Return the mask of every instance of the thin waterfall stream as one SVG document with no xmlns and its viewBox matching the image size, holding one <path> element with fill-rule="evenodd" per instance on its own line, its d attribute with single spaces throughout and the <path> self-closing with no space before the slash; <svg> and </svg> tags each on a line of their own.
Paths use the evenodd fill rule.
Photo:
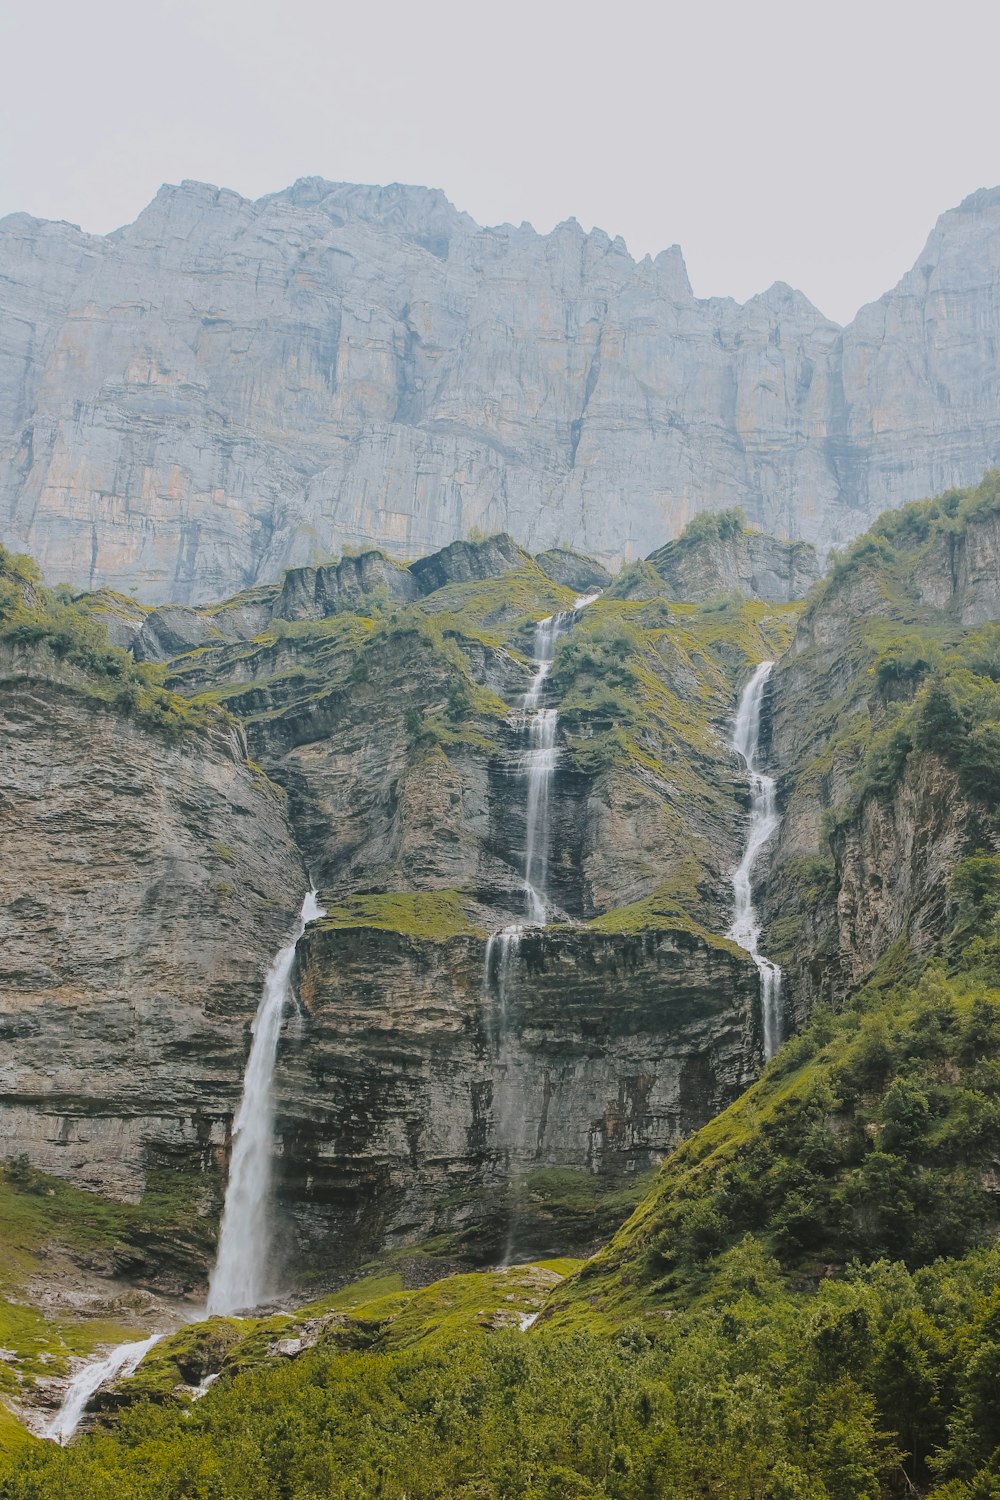
<svg viewBox="0 0 1000 1500">
<path fill-rule="evenodd" d="M 559 755 L 557 743 L 558 711 L 543 704 L 546 681 L 550 673 L 559 636 L 572 624 L 581 611 L 600 597 L 598 592 L 577 597 L 572 610 L 559 612 L 537 622 L 533 646 L 536 669 L 519 709 L 519 727 L 528 747 L 516 763 L 518 772 L 526 780 L 525 845 L 523 854 L 524 922 L 511 924 L 489 938 L 486 953 L 486 975 L 496 972 L 499 982 L 505 963 L 516 950 L 526 926 L 546 926 L 548 911 L 547 883 L 550 838 L 549 811 L 551 783 Z"/>
<path fill-rule="evenodd" d="M 210 1280 L 207 1307 L 207 1315 L 234 1314 L 257 1307 L 267 1297 L 272 1245 L 271 1201 L 274 1112 L 273 1081 L 283 1018 L 289 1005 L 294 1005 L 292 974 L 297 946 L 309 922 L 325 914 L 313 889 L 305 896 L 294 936 L 276 955 L 266 975 L 262 996 L 253 1024 L 251 1047 L 244 1074 L 242 1095 L 233 1126 L 233 1145 L 216 1261 Z M 58 1411 L 45 1436 L 65 1445 L 76 1431 L 92 1398 L 106 1381 L 134 1374 L 145 1355 L 164 1335 L 157 1332 L 144 1340 L 123 1344 L 84 1365 L 69 1383 Z"/>
<path fill-rule="evenodd" d="M 763 849 L 776 832 L 781 820 L 777 809 L 775 780 L 757 769 L 763 699 L 774 663 L 766 660 L 760 664 L 740 696 L 731 747 L 743 760 L 749 776 L 751 799 L 749 834 L 743 856 L 733 875 L 734 901 L 734 919 L 728 935 L 751 955 L 759 972 L 764 1056 L 770 1059 L 782 1041 L 781 993 L 782 969 L 759 951 L 761 926 L 753 902 L 752 878 L 755 865 Z"/>
<path fill-rule="evenodd" d="M 601 596 L 599 591 L 577 597 L 571 610 L 558 612 L 537 622 L 532 652 L 536 670 L 523 697 L 519 713 L 519 729 L 528 746 L 515 762 L 517 774 L 525 779 L 525 840 L 523 859 L 524 920 L 510 924 L 487 939 L 484 960 L 484 992 L 496 995 L 494 1043 L 498 1054 L 502 1051 L 508 1029 L 507 1002 L 510 976 L 516 964 L 524 933 L 530 927 L 544 927 L 548 920 L 548 868 L 550 845 L 550 792 L 559 754 L 557 742 L 558 710 L 544 705 L 545 688 L 560 635 L 570 627 L 581 611 Z M 511 1126 L 509 1100 L 502 1090 L 497 1121 L 499 1139 L 509 1139 Z M 513 1247 L 514 1220 L 509 1225 L 503 1264 L 508 1265 Z"/>
</svg>

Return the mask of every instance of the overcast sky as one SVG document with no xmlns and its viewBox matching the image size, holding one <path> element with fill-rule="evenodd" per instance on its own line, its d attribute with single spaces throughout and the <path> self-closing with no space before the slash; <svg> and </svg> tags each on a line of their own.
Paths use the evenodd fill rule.
<svg viewBox="0 0 1000 1500">
<path fill-rule="evenodd" d="M 20 209 L 103 233 L 134 218 L 162 182 L 196 177 L 256 197 L 306 175 L 367 182 L 403 181 L 439 187 L 483 224 L 528 219 L 543 232 L 570 215 L 624 237 L 634 255 L 681 243 L 696 294 L 747 297 L 779 279 L 794 284 L 839 322 L 892 285 L 916 258 L 937 215 L 976 188 L 1000 183 L 1000 126 L 997 105 L 1000 5 L 956 0 L 945 6 L 893 0 L 759 0 L 755 2 L 506 0 L 488 7 L 471 0 L 269 0 L 38 0 L 3 7 L 0 36 L 0 214 Z"/>
</svg>

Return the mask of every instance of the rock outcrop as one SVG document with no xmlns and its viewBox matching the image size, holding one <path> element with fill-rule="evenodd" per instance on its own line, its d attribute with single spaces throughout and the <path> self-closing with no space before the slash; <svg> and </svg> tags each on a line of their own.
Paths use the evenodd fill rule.
<svg viewBox="0 0 1000 1500">
<path fill-rule="evenodd" d="M 605 589 L 612 581 L 612 574 L 597 561 L 582 554 L 561 548 L 552 548 L 536 555 L 535 561 L 545 574 L 554 581 L 583 594 Z"/>
<path fill-rule="evenodd" d="M 238 731 L 165 733 L 90 692 L 86 673 L 60 663 L 44 645 L 12 648 L 0 642 L 0 732 L 4 737 L 0 790 L 4 856 L 0 866 L 0 937 L 4 954 L 0 987 L 0 1156 L 27 1154 L 34 1165 L 92 1190 L 138 1201 L 158 1171 L 201 1173 L 203 1206 L 214 1203 L 263 973 L 293 922 L 307 879 L 287 824 L 283 799 L 277 789 L 247 766 Z"/>
<path fill-rule="evenodd" d="M 280 1194 L 287 1214 L 286 1256 L 298 1266 L 349 1269 L 374 1251 L 446 1236 L 455 1256 L 495 1260 L 502 1252 L 536 1256 L 566 1248 L 517 1211 L 517 1184 L 540 1172 L 569 1174 L 589 1178 L 604 1192 L 637 1177 L 747 1085 L 758 1049 L 757 974 L 749 958 L 730 944 L 710 943 L 683 930 L 624 935 L 561 928 L 532 936 L 505 994 L 484 982 L 482 938 L 459 936 L 437 941 L 359 924 L 328 927 L 320 922 L 300 947 L 298 988 L 307 1015 L 282 1052 L 279 1068 Z M 578 1246 L 586 1248 L 595 1232 L 584 1228 Z"/>
<path fill-rule="evenodd" d="M 645 555 L 701 510 L 741 505 L 753 526 L 824 547 L 856 535 L 884 507 L 975 479 L 1000 457 L 1000 376 L 997 369 L 1000 189 L 978 192 L 940 219 L 913 271 L 841 330 L 800 295 L 780 283 L 745 304 L 693 297 L 678 247 L 635 263 L 622 242 L 569 221 L 543 237 L 527 226 L 482 229 L 435 192 L 406 187 L 370 188 L 307 179 L 256 202 L 195 182 L 163 188 L 134 224 L 103 238 L 17 213 L 0 222 L 0 538 L 35 553 L 50 581 L 137 590 L 146 602 L 198 602 L 275 577 L 284 566 L 315 566 L 348 543 L 410 558 L 480 529 L 507 532 L 529 549 L 575 546 L 609 561 Z"/>
<path fill-rule="evenodd" d="M 683 537 L 652 553 L 647 560 L 662 578 L 664 596 L 678 601 L 701 602 L 725 593 L 738 593 L 747 598 L 783 603 L 802 599 L 822 574 L 814 546 L 801 542 L 788 543 L 759 532 L 740 529 L 729 535 L 692 542 Z"/>
<path fill-rule="evenodd" d="M 976 629 L 1000 618 L 1000 476 L 992 474 L 975 490 L 904 510 L 858 544 L 824 582 L 801 616 L 791 646 L 775 671 L 766 724 L 771 765 L 779 774 L 784 817 L 763 883 L 771 949 L 789 971 L 786 997 L 800 1021 L 817 1000 L 838 1002 L 873 970 L 892 945 L 926 957 L 943 937 L 955 915 L 948 884 L 957 862 L 976 850 L 995 853 L 1000 844 L 988 782 L 963 777 L 961 748 L 973 724 L 956 701 L 947 700 L 945 730 L 933 743 L 906 715 L 932 680 L 960 682 L 959 697 L 974 695 L 977 678 L 987 695 L 993 693 L 992 636 Z"/>
</svg>

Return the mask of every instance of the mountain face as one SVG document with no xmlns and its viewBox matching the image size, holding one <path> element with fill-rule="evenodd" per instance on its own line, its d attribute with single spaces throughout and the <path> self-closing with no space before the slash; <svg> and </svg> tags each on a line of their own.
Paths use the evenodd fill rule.
<svg viewBox="0 0 1000 1500">
<path fill-rule="evenodd" d="M 294 966 L 299 1009 L 285 1024 L 275 1068 L 277 1182 L 285 1274 L 339 1277 L 372 1256 L 433 1244 L 455 1262 L 591 1248 L 650 1168 L 739 1094 L 760 1070 L 764 1023 L 758 969 L 729 937 L 735 870 L 747 836 L 747 777 L 730 746 L 735 700 L 759 661 L 778 658 L 765 701 L 759 761 L 777 777 L 783 823 L 756 875 L 765 951 L 784 967 L 783 1021 L 802 1025 L 819 1000 L 840 1006 L 894 946 L 928 955 L 952 919 L 951 875 L 972 849 L 998 849 L 984 773 L 1000 560 L 996 477 L 972 491 L 891 513 L 817 583 L 813 549 L 743 528 L 735 511 L 697 519 L 677 540 L 611 578 L 597 562 L 559 548 L 532 555 L 506 535 L 452 545 L 406 566 L 376 551 L 299 569 L 218 604 L 146 606 L 105 589 L 65 603 L 8 558 L 0 628 L 5 766 L 9 955 L 0 996 L 0 1150 L 79 1186 L 141 1204 L 172 1173 L 185 1208 L 216 1217 L 260 979 L 312 880 L 325 912 L 300 939 Z M 522 932 L 507 963 L 504 944 L 525 916 L 526 851 L 532 846 L 531 699 L 544 617 L 562 621 L 543 680 L 553 739 L 543 802 L 547 926 Z M 950 749 L 926 742 L 922 716 L 930 681 L 941 673 L 968 700 L 970 749 L 954 727 Z M 150 1275 L 194 1285 L 205 1270 L 191 1246 Z M 604 589 L 582 609 L 575 591 Z"/>
<path fill-rule="evenodd" d="M 370 1256 L 432 1242 L 459 1263 L 499 1255 L 505 1243 L 538 1254 L 593 1247 L 662 1156 L 744 1089 L 760 1067 L 759 979 L 749 956 L 728 940 L 729 870 L 739 860 L 743 786 L 728 753 L 726 724 L 737 678 L 787 642 L 799 605 L 722 595 L 696 606 L 614 589 L 575 612 L 577 591 L 611 582 L 601 565 L 560 548 L 533 556 L 506 536 L 452 545 L 407 567 L 377 552 L 287 572 L 281 580 L 209 607 L 143 606 L 106 590 L 67 603 L 31 581 L 31 568 L 8 557 L 0 600 L 1 724 L 10 747 L 0 788 L 11 857 L 4 868 L 10 958 L 0 986 L 0 1154 L 140 1209 L 170 1180 L 179 1212 L 172 1249 L 127 1240 L 136 1265 L 157 1288 L 195 1285 L 203 1274 L 191 1221 L 216 1220 L 260 982 L 312 880 L 326 912 L 301 939 L 296 958 L 297 1013 L 286 1020 L 274 1080 L 283 1275 L 341 1276 Z M 490 940 L 525 917 L 524 850 L 531 844 L 525 702 L 534 677 L 537 621 L 561 612 L 563 634 L 548 672 L 558 725 L 543 828 L 549 925 L 524 936 L 514 963 L 491 962 Z M 737 561 L 762 544 L 739 534 L 687 539 L 684 558 L 699 578 L 731 579 Z M 783 577 L 794 548 L 771 542 L 765 550 Z M 104 628 L 132 654 L 108 648 Z"/>
<path fill-rule="evenodd" d="M 31 560 L 0 551 L 0 678 L 3 964 L 0 988 L 1 1496 L 15 1500 L 216 1494 L 483 1495 L 849 1500 L 988 1500 L 1000 1462 L 995 1378 L 1000 1356 L 1000 473 L 976 486 L 887 513 L 796 600 L 816 570 L 810 548 L 748 531 L 732 511 L 698 519 L 674 542 L 609 579 L 600 564 L 561 547 L 532 555 L 508 535 L 456 542 L 407 566 L 377 551 L 296 569 L 217 604 L 149 606 L 104 589 L 75 597 L 43 587 Z M 281 1007 L 266 1138 L 283 1304 L 199 1321 L 263 977 L 280 946 L 294 967 Z M 75 1357 L 165 1334 L 132 1377 L 120 1361 L 89 1407 L 103 1429 L 64 1450 L 30 1442 L 63 1401 Z M 783 1044 L 767 1064 L 761 968 L 732 938 L 736 867 L 775 804 L 782 817 L 752 872 L 761 953 L 780 964 Z M 322 908 L 291 952 L 285 945 L 308 884 Z"/>
<path fill-rule="evenodd" d="M 843 330 L 781 283 L 745 304 L 693 297 L 678 248 L 635 263 L 622 242 L 567 222 L 545 237 L 525 225 L 482 229 L 436 192 L 407 187 L 368 188 L 309 179 L 255 202 L 195 182 L 163 188 L 135 223 L 103 238 L 17 214 L 0 221 L 0 538 L 35 555 L 51 580 L 135 590 L 147 603 L 207 601 L 357 545 L 410 559 L 475 531 L 506 532 L 531 549 L 574 546 L 613 565 L 659 547 L 697 511 L 738 505 L 766 531 L 827 546 L 851 538 L 888 505 L 975 480 L 1000 457 L 1000 190 L 981 191 L 941 218 L 912 272 Z"/>
<path fill-rule="evenodd" d="M 1000 483 L 993 473 L 975 490 L 905 507 L 887 515 L 833 567 L 799 618 L 791 646 L 775 670 L 770 708 L 770 755 L 780 774 L 784 818 L 772 854 L 765 908 L 770 919 L 769 949 L 788 968 L 792 1000 L 801 1021 L 819 1000 L 839 1006 L 890 951 L 932 953 L 959 903 L 951 882 L 956 867 L 969 854 L 1000 854 L 996 809 L 1000 792 L 990 748 L 995 731 L 997 623 L 1000 616 Z"/>
</svg>

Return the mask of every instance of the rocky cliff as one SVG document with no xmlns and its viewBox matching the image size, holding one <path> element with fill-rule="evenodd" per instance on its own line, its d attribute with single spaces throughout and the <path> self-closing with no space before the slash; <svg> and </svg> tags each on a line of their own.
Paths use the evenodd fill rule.
<svg viewBox="0 0 1000 1500">
<path fill-rule="evenodd" d="M 691 530 L 574 614 L 575 589 L 601 580 L 600 566 L 558 548 L 534 558 L 507 536 L 454 544 L 407 567 L 377 552 L 287 572 L 280 581 L 208 606 L 138 607 L 104 590 L 67 605 L 21 576 L 0 639 L 7 663 L 6 728 L 23 750 L 7 759 L 13 953 L 1 1126 L 9 1153 L 112 1194 L 140 1197 L 157 1173 L 178 1172 L 199 1204 L 216 1202 L 252 1019 L 266 963 L 286 932 L 309 872 L 327 914 L 306 933 L 297 957 L 298 1014 L 287 1018 L 279 1053 L 277 1153 L 286 1267 L 336 1277 L 373 1254 L 421 1247 L 459 1262 L 588 1247 L 646 1170 L 738 1093 L 760 1068 L 759 978 L 748 956 L 723 937 L 733 916 L 731 877 L 747 835 L 747 783 L 729 748 L 734 702 L 756 661 L 780 657 L 766 706 L 764 755 L 779 777 L 784 819 L 777 844 L 758 872 L 767 951 L 786 967 L 785 1001 L 800 1020 L 820 997 L 838 1004 L 887 957 L 931 953 L 955 918 L 954 874 L 973 853 L 994 850 L 992 745 L 1000 543 L 996 479 L 890 515 L 838 562 L 807 603 L 785 602 L 813 570 L 808 552 L 746 530 L 732 514 Z M 487 941 L 523 915 L 527 810 L 525 698 L 538 619 L 566 611 L 544 690 L 555 719 L 554 767 L 547 799 L 549 926 L 524 937 L 511 964 L 489 963 Z M 133 661 L 98 641 L 103 620 L 132 639 Z"/>
<path fill-rule="evenodd" d="M 367 908 L 341 907 L 311 932 L 299 955 L 299 987 L 306 1016 L 283 1051 L 279 1069 L 280 1199 L 286 1212 L 286 1262 L 327 1276 L 383 1250 L 426 1245 L 456 1261 L 551 1255 L 595 1245 L 607 1220 L 600 1199 L 624 1188 L 624 1201 L 638 1193 L 643 1175 L 681 1139 L 741 1091 L 755 1071 L 757 975 L 741 950 L 678 927 L 628 934 L 561 928 L 532 937 L 502 994 L 497 975 L 484 975 L 484 941 L 477 933 L 448 933 L 418 919 L 408 926 L 375 897 Z M 572 1205 L 582 1195 L 588 1210 L 573 1218 Z"/>
<path fill-rule="evenodd" d="M 256 202 L 198 183 L 163 188 L 135 223 L 103 238 L 17 214 L 0 222 L 0 537 L 34 552 L 50 580 L 137 590 L 146 602 L 205 600 L 273 578 L 283 566 L 320 561 L 349 543 L 412 557 L 479 529 L 508 532 L 531 549 L 572 545 L 611 561 L 642 556 L 700 511 L 741 504 L 751 522 L 784 537 L 828 545 L 854 536 L 885 506 L 975 480 L 1000 457 L 997 374 L 1000 190 L 978 192 L 940 219 L 913 271 L 842 330 L 798 294 L 780 283 L 745 304 L 693 297 L 678 247 L 635 263 L 622 242 L 569 221 L 543 237 L 526 225 L 482 229 L 435 192 L 406 187 L 370 188 L 307 179 Z"/>
<path fill-rule="evenodd" d="M 262 971 L 294 918 L 307 878 L 288 826 L 283 794 L 248 765 L 239 726 L 221 714 L 194 715 L 99 642 L 84 614 L 36 601 L 32 584 L 20 584 L 21 603 L 0 566 L 0 732 L 4 738 L 0 790 L 4 856 L 0 878 L 4 962 L 0 983 L 0 1152 L 95 1192 L 138 1204 L 172 1184 L 175 1230 L 214 1208 L 244 1061 L 246 1029 L 259 999 Z M 186 1244 L 184 1277 L 198 1277 L 206 1247 Z M 154 1279 L 172 1278 L 177 1269 L 164 1254 L 144 1267 Z"/>
<path fill-rule="evenodd" d="M 619 1192 L 743 1084 L 756 1067 L 760 1042 L 757 973 L 741 951 L 715 937 L 729 922 L 729 876 L 743 837 L 742 785 L 725 743 L 736 683 L 749 664 L 787 639 L 795 609 L 717 599 L 703 608 L 608 596 L 582 611 L 559 643 L 549 682 L 559 716 L 558 761 L 550 796 L 549 890 L 556 927 L 528 945 L 503 984 L 486 969 L 486 937 L 524 913 L 525 727 L 518 707 L 535 670 L 527 659 L 538 617 L 573 605 L 573 594 L 548 574 L 594 581 L 594 564 L 544 554 L 535 561 L 504 537 L 453 546 L 405 571 L 369 554 L 329 570 L 293 570 L 273 595 L 270 628 L 249 641 L 205 637 L 203 626 L 230 613 L 229 605 L 186 611 L 191 646 L 167 662 L 168 683 L 199 707 L 222 702 L 243 724 L 253 756 L 287 792 L 293 830 L 329 912 L 299 951 L 304 1023 L 288 1033 L 279 1070 L 281 1174 L 289 1260 L 330 1270 L 382 1247 L 429 1242 L 459 1257 L 497 1256 L 507 1242 L 535 1252 L 591 1244 L 602 1222 L 595 1202 Z M 159 609 L 144 624 L 136 649 L 158 628 Z M 570 1212 L 582 1193 L 594 1213 Z"/>
<path fill-rule="evenodd" d="M 172 1181 L 180 1210 L 214 1219 L 262 976 L 312 878 L 328 914 L 306 934 L 298 955 L 299 1014 L 287 1018 L 279 1055 L 277 1140 L 285 1270 L 336 1277 L 375 1253 L 428 1245 L 457 1261 L 592 1246 L 664 1153 L 737 1094 L 760 1066 L 758 975 L 747 955 L 723 938 L 730 909 L 729 874 L 744 835 L 743 785 L 726 745 L 735 686 L 753 662 L 787 642 L 797 608 L 721 597 L 699 606 L 609 595 L 568 619 L 548 679 L 559 726 L 547 824 L 551 928 L 532 937 L 503 978 L 487 965 L 487 938 L 524 913 L 525 723 L 520 704 L 537 669 L 531 660 L 536 622 L 607 579 L 599 564 L 560 548 L 532 557 L 506 535 L 448 547 L 405 568 L 377 552 L 287 572 L 281 581 L 212 606 L 141 607 L 105 590 L 68 603 L 40 587 L 27 564 L 8 558 L 0 642 L 6 665 L 3 727 L 17 752 L 5 758 L 11 962 L 5 975 L 0 1152 L 99 1192 L 138 1200 Z M 707 572 L 727 573 L 719 538 L 689 544 Z M 132 659 L 106 644 L 104 624 L 132 643 Z"/>
<path fill-rule="evenodd" d="M 1000 785 L 995 754 L 997 622 L 1000 618 L 1000 483 L 993 473 L 974 491 L 953 492 L 886 517 L 837 563 L 798 621 L 792 645 L 775 672 L 770 709 L 770 754 L 780 776 L 785 815 L 766 881 L 771 949 L 790 970 L 792 1003 L 800 1020 L 817 998 L 839 1002 L 894 949 L 898 959 L 934 952 L 956 917 L 957 899 L 950 885 L 961 861 L 1000 848 L 995 812 Z"/>
</svg>

